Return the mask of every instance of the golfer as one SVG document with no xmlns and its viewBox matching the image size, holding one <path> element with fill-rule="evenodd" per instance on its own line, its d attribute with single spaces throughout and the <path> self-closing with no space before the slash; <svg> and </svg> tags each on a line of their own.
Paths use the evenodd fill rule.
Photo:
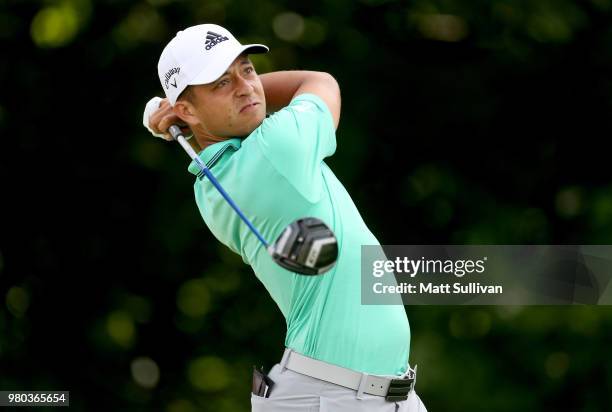
<svg viewBox="0 0 612 412">
<path fill-rule="evenodd" d="M 242 257 L 266 288 L 286 319 L 287 329 L 284 356 L 268 373 L 254 371 L 251 399 L 252 411 L 286 412 L 291 411 L 427 411 L 413 388 L 417 372 L 408 365 L 410 330 L 404 307 L 400 305 L 361 305 L 360 245 L 379 245 L 378 241 L 365 224 L 349 194 L 323 160 L 335 153 L 337 143 L 335 133 L 340 118 L 341 98 L 338 84 L 330 74 L 307 71 L 282 71 L 258 75 L 248 55 L 268 52 L 267 46 L 259 44 L 241 45 L 226 28 L 211 24 L 202 24 L 182 30 L 165 46 L 158 64 L 158 74 L 167 98 L 145 109 L 144 124 L 153 134 L 172 140 L 166 130 L 176 123 L 194 135 L 189 141 L 199 156 L 246 215 L 267 239 L 276 239 L 288 224 L 302 217 L 316 217 L 326 223 L 336 235 L 339 249 L 337 262 L 333 269 L 320 276 L 304 276 L 289 271 L 275 264 L 261 244 L 207 179 L 195 179 L 195 200 L 204 221 L 216 238 Z M 193 161 L 187 169 L 196 176 L 200 170 Z"/>
</svg>

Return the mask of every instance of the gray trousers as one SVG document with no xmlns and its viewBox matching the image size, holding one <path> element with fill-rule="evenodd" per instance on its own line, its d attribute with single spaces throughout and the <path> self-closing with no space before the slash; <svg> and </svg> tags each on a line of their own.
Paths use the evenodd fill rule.
<svg viewBox="0 0 612 412">
<path fill-rule="evenodd" d="M 289 411 L 314 412 L 428 412 L 415 391 L 411 391 L 407 400 L 399 402 L 390 402 L 379 396 L 363 394 L 361 399 L 357 399 L 357 391 L 297 373 L 287 369 L 281 371 L 280 364 L 276 364 L 271 370 L 268 375 L 275 384 L 268 399 L 252 394 L 251 398 L 252 412 L 285 412 Z"/>
</svg>

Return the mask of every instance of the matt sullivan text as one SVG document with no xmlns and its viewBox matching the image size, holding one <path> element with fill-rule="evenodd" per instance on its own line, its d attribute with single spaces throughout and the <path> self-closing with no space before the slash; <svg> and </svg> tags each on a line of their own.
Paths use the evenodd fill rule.
<svg viewBox="0 0 612 412">
<path fill-rule="evenodd" d="M 401 283 L 397 285 L 384 285 L 381 283 L 373 283 L 373 289 L 374 293 L 379 294 L 503 294 L 503 287 L 500 285 L 482 285 L 478 282 L 466 283 L 468 284 L 455 283 L 451 285 L 450 283 L 436 284 L 430 283 L 419 283 L 418 285 L 406 283 Z"/>
</svg>

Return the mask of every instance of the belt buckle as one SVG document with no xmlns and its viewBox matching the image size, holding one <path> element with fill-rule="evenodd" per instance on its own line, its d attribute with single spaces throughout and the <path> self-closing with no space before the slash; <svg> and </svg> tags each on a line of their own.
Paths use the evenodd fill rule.
<svg viewBox="0 0 612 412">
<path fill-rule="evenodd" d="M 389 387 L 384 400 L 392 402 L 402 401 L 406 400 L 410 391 L 413 387 L 414 380 L 414 376 L 409 378 L 399 379 L 391 379 Z"/>
</svg>

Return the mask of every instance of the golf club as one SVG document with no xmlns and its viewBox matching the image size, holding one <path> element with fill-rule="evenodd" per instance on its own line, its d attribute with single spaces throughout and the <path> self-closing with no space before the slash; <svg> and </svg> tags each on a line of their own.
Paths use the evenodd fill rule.
<svg viewBox="0 0 612 412">
<path fill-rule="evenodd" d="M 237 206 L 186 140 L 180 128 L 176 124 L 169 127 L 169 133 L 183 148 L 200 169 L 197 177 L 202 180 L 205 175 L 209 180 L 264 246 L 274 261 L 284 268 L 302 275 L 316 275 L 325 273 L 335 265 L 338 254 L 337 240 L 332 230 L 321 220 L 313 217 L 308 217 L 299 219 L 287 226 L 279 236 L 275 243 L 270 245 Z"/>
</svg>

